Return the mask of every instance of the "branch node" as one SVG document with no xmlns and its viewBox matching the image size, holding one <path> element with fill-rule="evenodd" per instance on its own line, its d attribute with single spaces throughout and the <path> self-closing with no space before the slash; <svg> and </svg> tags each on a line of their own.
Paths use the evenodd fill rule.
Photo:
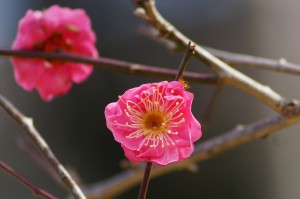
<svg viewBox="0 0 300 199">
<path fill-rule="evenodd" d="M 133 64 L 131 65 L 130 65 L 129 69 L 129 73 L 132 74 L 133 74 L 138 70 L 141 68 L 139 64 Z"/>
<path fill-rule="evenodd" d="M 280 66 L 286 65 L 287 64 L 287 60 L 284 58 L 280 58 L 278 61 Z"/>
<path fill-rule="evenodd" d="M 31 128 L 33 125 L 33 119 L 29 117 L 23 117 L 23 120 L 24 124 L 25 124 L 29 127 Z"/>
<path fill-rule="evenodd" d="M 195 163 L 192 163 L 188 164 L 186 169 L 190 172 L 193 173 L 197 173 L 199 170 L 199 168 L 197 164 Z"/>
<path fill-rule="evenodd" d="M 243 131 L 245 128 L 245 126 L 241 124 L 239 124 L 233 129 L 236 131 Z"/>
<path fill-rule="evenodd" d="M 295 100 L 293 100 L 286 102 L 282 109 L 282 114 L 287 117 L 291 117 L 298 116 L 300 113 L 300 103 L 299 101 L 294 99 Z"/>
<path fill-rule="evenodd" d="M 149 21 L 149 17 L 148 17 L 144 8 L 140 7 L 139 6 L 136 10 L 135 8 L 134 15 L 137 15 L 135 16 L 139 17 L 146 21 Z"/>
</svg>

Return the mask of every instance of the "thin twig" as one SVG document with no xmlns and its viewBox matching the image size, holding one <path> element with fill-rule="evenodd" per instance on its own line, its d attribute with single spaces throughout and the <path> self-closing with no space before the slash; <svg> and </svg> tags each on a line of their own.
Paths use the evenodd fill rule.
<svg viewBox="0 0 300 199">
<path fill-rule="evenodd" d="M 238 67 L 239 66 L 249 67 L 254 68 L 261 69 L 295 75 L 300 75 L 300 65 L 288 62 L 286 59 L 282 58 L 278 59 L 274 59 L 266 58 L 250 55 L 226 51 L 205 46 L 203 46 L 205 49 L 215 56 L 221 59 L 228 64 Z M 150 38 L 159 43 L 165 46 L 171 50 L 179 50 L 177 44 L 167 39 L 160 37 L 158 30 L 151 27 L 140 27 L 139 32 L 143 35 Z"/>
<path fill-rule="evenodd" d="M 146 197 L 147 192 L 149 183 L 151 170 L 152 166 L 152 163 L 151 162 L 147 162 L 144 173 L 140 189 L 138 197 L 138 199 L 145 199 Z"/>
<path fill-rule="evenodd" d="M 49 193 L 38 186 L 34 184 L 28 180 L 23 176 L 17 172 L 10 166 L 2 161 L 0 161 L 0 168 L 2 169 L 9 174 L 15 178 L 25 186 L 32 191 L 33 195 L 43 197 L 41 198 L 50 199 L 56 199 L 58 198 L 54 196 Z"/>
<path fill-rule="evenodd" d="M 18 125 L 28 137 L 42 155 L 48 162 L 51 166 L 54 171 L 60 176 L 61 180 L 72 195 L 77 199 L 86 199 L 86 198 L 78 185 L 77 185 L 68 172 L 59 161 L 55 156 L 48 145 L 39 133 L 34 127 L 32 118 L 27 117 L 20 112 L 16 107 L 1 95 L 0 96 L 0 106 Z"/>
<path fill-rule="evenodd" d="M 208 47 L 205 47 L 206 50 L 223 60 L 227 63 L 236 66 L 242 66 L 251 67 L 273 71 L 279 72 L 296 75 L 300 75 L 300 66 L 289 62 L 285 59 L 281 58 L 277 60 L 260 57 L 255 56 L 236 53 L 226 51 L 212 48 Z"/>
<path fill-rule="evenodd" d="M 49 60 L 55 60 L 75 62 L 89 64 L 106 70 L 125 73 L 138 76 L 149 77 L 157 78 L 167 80 L 172 80 L 177 73 L 177 70 L 175 70 L 159 67 L 142 65 L 140 64 L 127 62 L 115 59 L 100 57 L 98 59 L 90 58 L 72 54 L 51 52 L 29 51 L 24 50 L 20 50 L 0 49 L 0 56 L 11 56 L 27 58 L 41 58 Z M 210 74 L 197 73 L 189 72 L 185 72 L 185 76 L 186 80 L 192 83 L 209 84 L 220 84 L 224 81 L 224 77 L 220 77 L 216 75 Z"/>
<path fill-rule="evenodd" d="M 176 80 L 177 82 L 182 75 L 186 68 L 188 62 L 191 57 L 195 52 L 195 45 L 192 45 L 190 41 L 189 41 L 187 46 L 186 49 L 185 53 L 179 68 L 177 74 L 175 78 L 175 82 Z"/>
<path fill-rule="evenodd" d="M 215 88 L 207 104 L 203 113 L 201 121 L 202 128 L 206 126 L 210 119 L 216 105 L 218 99 L 220 95 L 222 90 L 223 90 L 223 86 L 220 85 Z"/>
<path fill-rule="evenodd" d="M 279 115 L 273 117 L 261 120 L 251 124 L 244 126 L 239 125 L 234 129 L 209 140 L 196 145 L 194 152 L 190 158 L 182 162 L 174 163 L 164 167 L 153 167 L 152 172 L 152 178 L 167 174 L 176 171 L 186 169 L 195 163 L 206 160 L 247 142 L 258 139 L 264 138 L 284 128 L 300 122 L 300 116 L 292 118 L 289 118 Z M 88 197 L 106 199 L 115 197 L 135 186 L 140 183 L 143 173 L 139 171 L 128 170 L 118 174 L 104 181 L 89 186 L 84 189 Z"/>
<path fill-rule="evenodd" d="M 236 87 L 243 90 L 248 93 L 252 95 L 271 107 L 278 112 L 282 114 L 288 114 L 285 110 L 286 108 L 291 102 L 285 99 L 269 87 L 261 84 L 254 80 L 237 70 L 231 67 L 227 64 L 213 55 L 203 48 L 196 44 L 195 55 L 198 59 L 204 62 L 220 75 L 225 75 L 226 79 L 225 83 Z M 179 31 L 171 24 L 165 19 L 162 16 L 156 8 L 154 0 L 146 0 L 142 1 L 139 1 L 138 7 L 135 12 L 135 14 L 160 32 L 160 36 L 164 38 L 174 42 L 178 45 L 184 47 L 188 41 L 194 42 L 188 38 Z M 299 110 L 300 106 L 294 106 L 295 109 Z"/>
<path fill-rule="evenodd" d="M 17 137 L 17 144 L 20 149 L 25 153 L 40 167 L 51 177 L 52 177 L 55 182 L 59 185 L 63 187 L 64 187 L 64 185 L 60 177 L 51 167 L 51 165 L 49 165 L 46 159 L 42 157 L 37 149 L 33 144 L 25 135 L 21 134 L 21 135 Z"/>
</svg>

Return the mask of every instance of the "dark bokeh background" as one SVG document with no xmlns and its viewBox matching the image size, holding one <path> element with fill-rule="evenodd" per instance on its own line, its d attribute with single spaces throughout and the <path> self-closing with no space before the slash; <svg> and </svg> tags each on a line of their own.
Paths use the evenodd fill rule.
<svg viewBox="0 0 300 199">
<path fill-rule="evenodd" d="M 73 165 L 87 184 L 98 182 L 122 171 L 119 165 L 124 156 L 119 144 L 113 141 L 113 137 L 106 128 L 103 111 L 108 103 L 117 100 L 117 96 L 129 88 L 148 82 L 158 80 L 115 73 L 97 69 L 87 81 L 80 85 L 75 85 L 69 94 L 58 98 L 49 103 L 43 102 L 36 92 L 30 93 L 23 91 L 14 81 L 12 68 L 7 58 L 1 58 L 0 63 L 0 92 L 10 100 L 27 115 L 33 117 L 36 126 L 64 165 Z M 151 181 L 148 198 L 196 198 L 219 199 L 286 198 L 295 199 L 300 197 L 300 191 L 298 187 L 300 182 L 299 127 L 295 126 L 287 129 L 265 140 L 249 143 L 199 164 L 199 173 L 177 172 L 160 177 Z M 201 44 L 226 50 L 274 58 L 284 57 L 293 62 L 300 63 L 299 50 L 300 29 L 297 20 L 300 16 L 300 2 L 292 0 L 279 1 L 263 0 L 204 0 L 200 1 L 158 0 L 157 4 L 162 14 L 184 33 Z M 15 35 L 18 21 L 28 9 L 43 9 L 57 2 L 63 6 L 84 8 L 92 18 L 93 27 L 98 37 L 97 45 L 101 56 L 146 64 L 175 68 L 179 65 L 183 54 L 169 51 L 159 44 L 138 34 L 138 28 L 144 24 L 132 14 L 134 7 L 130 1 L 113 0 L 85 1 L 50 0 L 38 1 L 0 0 L 0 47 L 10 47 Z M 245 124 L 275 113 L 256 99 L 231 87 L 225 87 L 213 117 L 200 142 L 230 129 L 241 123 Z M 61 188 L 38 166 L 19 148 L 16 140 L 21 134 L 20 129 L 2 112 L 0 116 L 0 159 L 10 164 L 31 180 L 63 199 L 67 193 Z M 271 86 L 288 98 L 300 98 L 299 89 L 299 77 L 243 68 L 242 71 L 262 82 Z M 30 191 L 0 170 L 0 199 L 12 199 L 16 198 L 29 199 L 33 197 Z M 199 120 L 213 90 L 212 86 L 192 85 L 192 90 L 195 94 L 194 113 Z M 208 72 L 207 67 L 193 59 L 188 66 L 188 70 L 200 72 Z M 138 187 L 117 198 L 136 198 Z"/>
</svg>

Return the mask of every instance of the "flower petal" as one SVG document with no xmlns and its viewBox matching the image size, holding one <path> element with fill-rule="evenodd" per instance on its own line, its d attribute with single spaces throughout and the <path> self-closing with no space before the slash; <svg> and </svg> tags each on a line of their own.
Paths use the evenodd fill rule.
<svg viewBox="0 0 300 199">
<path fill-rule="evenodd" d="M 14 67 L 14 74 L 16 82 L 24 89 L 28 91 L 31 91 L 36 85 L 40 77 L 44 72 L 43 60 L 35 59 L 34 59 L 13 58 L 11 60 Z"/>
<path fill-rule="evenodd" d="M 53 66 L 55 67 L 47 68 L 47 69 L 37 83 L 37 89 L 39 92 L 41 96 L 45 101 L 49 101 L 53 99 L 55 97 L 64 94 L 69 91 L 72 85 L 71 77 L 68 68 L 62 67 L 57 67 Z"/>
<path fill-rule="evenodd" d="M 81 83 L 87 79 L 91 74 L 93 71 L 93 67 L 85 64 L 71 63 L 66 63 L 65 62 L 64 67 L 68 67 L 71 74 L 72 81 L 76 83 Z"/>
</svg>

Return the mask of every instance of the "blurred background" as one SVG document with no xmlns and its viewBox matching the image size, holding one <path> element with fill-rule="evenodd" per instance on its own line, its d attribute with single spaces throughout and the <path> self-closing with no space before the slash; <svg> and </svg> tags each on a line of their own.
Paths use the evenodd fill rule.
<svg viewBox="0 0 300 199">
<path fill-rule="evenodd" d="M 42 101 L 36 91 L 29 93 L 21 89 L 14 81 L 12 67 L 8 58 L 0 57 L 0 92 L 14 103 L 23 113 L 34 118 L 35 125 L 44 137 L 62 163 L 74 167 L 86 184 L 92 184 L 108 178 L 121 171 L 120 162 L 125 157 L 119 144 L 114 141 L 112 136 L 105 126 L 104 109 L 107 104 L 117 100 L 117 96 L 123 93 L 129 88 L 148 82 L 159 81 L 155 79 L 138 77 L 96 69 L 90 78 L 82 84 L 74 86 L 69 94 L 55 99 L 49 103 Z M 194 198 L 217 199 L 242 199 L 265 198 L 280 199 L 284 198 L 295 199 L 300 198 L 300 182 L 299 125 L 284 130 L 264 140 L 253 141 L 211 159 L 198 164 L 200 169 L 198 173 L 178 172 L 162 176 L 151 181 L 147 198 Z M 205 0 L 199 1 L 157 0 L 157 5 L 162 14 L 180 30 L 199 44 L 230 51 L 277 59 L 283 57 L 292 62 L 300 64 L 299 48 L 300 30 L 297 20 L 300 16 L 300 2 L 293 0 L 278 1 L 266 0 Z M 48 0 L 38 1 L 0 0 L 0 48 L 9 48 L 14 40 L 18 21 L 28 9 L 42 9 L 54 4 L 76 8 L 84 8 L 92 19 L 92 24 L 98 38 L 97 45 L 101 56 L 150 65 L 177 68 L 184 53 L 171 52 L 161 45 L 139 34 L 137 29 L 145 24 L 132 14 L 135 8 L 131 1 L 111 0 L 88 1 Z M 209 139 L 233 128 L 239 124 L 246 124 L 275 114 L 271 109 L 247 94 L 230 87 L 225 87 L 209 124 L 199 142 Z M 60 198 L 66 198 L 67 192 L 62 188 L 20 148 L 18 141 L 22 132 L 1 110 L 0 115 L 0 159 L 9 164 L 32 181 Z M 241 68 L 242 71 L 259 81 L 270 86 L 287 98 L 300 98 L 299 89 L 300 77 L 246 68 Z M 5 173 L 0 170 L 0 199 L 33 199 L 31 192 Z M 214 87 L 205 85 L 192 85 L 191 91 L 195 93 L 193 112 L 199 121 Z M 210 72 L 207 67 L 194 59 L 192 59 L 186 70 L 201 72 Z M 118 197 L 119 199 L 136 198 L 138 191 L 138 186 Z"/>
</svg>

